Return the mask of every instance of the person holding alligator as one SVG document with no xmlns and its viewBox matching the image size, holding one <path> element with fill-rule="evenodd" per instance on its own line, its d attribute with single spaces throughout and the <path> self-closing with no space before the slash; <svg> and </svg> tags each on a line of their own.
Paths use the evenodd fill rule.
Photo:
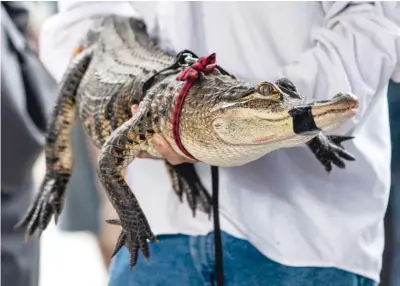
<svg viewBox="0 0 400 286">
<path fill-rule="evenodd" d="M 220 207 L 223 236 L 224 276 L 226 285 L 323 285 L 375 285 L 379 280 L 383 242 L 383 217 L 388 197 L 390 166 L 390 143 L 387 112 L 386 91 L 388 81 L 397 70 L 400 56 L 400 29 L 384 14 L 386 3 L 374 2 L 240 3 L 213 3 L 199 2 L 134 4 L 136 10 L 130 10 L 128 3 L 92 3 L 65 3 L 58 15 L 48 21 L 43 32 L 42 47 L 43 60 L 56 77 L 60 78 L 68 63 L 52 59 L 66 59 L 101 14 L 116 14 L 139 18 L 137 11 L 154 27 L 148 27 L 161 49 L 173 53 L 188 49 L 203 57 L 216 51 L 221 66 L 232 74 L 255 84 L 265 81 L 274 82 L 280 78 L 287 78 L 295 84 L 285 94 L 292 92 L 320 101 L 329 100 L 337 93 L 347 91 L 356 95 L 361 105 L 357 114 L 334 132 L 343 136 L 354 136 L 355 140 L 345 141 L 346 148 L 357 160 L 346 163 L 346 171 L 334 170 L 328 175 L 307 147 L 281 149 L 242 166 L 220 169 Z M 129 236 L 120 236 L 116 249 L 124 245 L 114 258 L 110 271 L 110 285 L 125 285 L 131 281 L 137 285 L 158 285 L 167 278 L 171 285 L 211 285 L 215 282 L 212 223 L 206 214 L 197 213 L 194 219 L 189 205 L 180 203 L 165 176 L 163 163 L 158 160 L 136 160 L 128 168 L 126 179 L 142 207 L 153 233 L 145 232 L 151 240 L 155 234 L 162 243 L 149 245 L 150 249 L 140 242 L 144 256 L 150 251 L 152 257 L 148 265 L 140 255 L 133 271 L 129 271 L 129 265 L 136 263 L 136 253 L 128 253 L 134 243 Z M 166 142 L 160 141 L 162 148 L 155 141 L 151 154 L 171 158 L 171 165 L 186 161 L 176 148 L 172 151 Z M 206 163 L 196 163 L 195 167 L 203 184 L 208 188 L 209 175 Z M 84 67 L 90 59 L 87 48 L 75 59 Z M 269 96 L 282 94 L 274 89 L 285 87 L 285 83 L 268 86 Z M 249 89 L 245 96 L 255 97 L 265 92 L 260 87 L 256 90 Z M 51 216 L 41 216 L 41 221 L 32 220 L 42 231 L 42 223 L 47 224 Z M 108 141 L 110 150 L 124 138 L 113 137 Z M 228 141 L 246 138 L 235 138 L 221 130 L 220 134 Z M 102 155 L 99 162 L 113 162 L 108 153 Z M 65 34 L 70 35 L 68 42 L 57 49 L 55 45 L 66 39 Z M 195 158 L 201 158 L 195 149 L 189 149 Z M 100 171 L 105 176 L 109 174 L 107 167 Z M 120 224 L 118 220 L 110 220 L 114 224 Z M 351 96 L 346 96 L 346 101 L 353 100 Z M 136 116 L 146 114 L 139 110 Z"/>
</svg>

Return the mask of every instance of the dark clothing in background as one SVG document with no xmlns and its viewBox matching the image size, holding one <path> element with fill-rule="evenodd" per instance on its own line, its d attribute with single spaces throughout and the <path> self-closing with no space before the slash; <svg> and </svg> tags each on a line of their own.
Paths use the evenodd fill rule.
<svg viewBox="0 0 400 286">
<path fill-rule="evenodd" d="M 46 120 L 57 94 L 55 90 L 55 83 L 49 78 L 33 53 L 27 52 L 25 48 L 25 36 L 28 20 L 28 11 L 22 2 L 1 2 L 1 112 L 1 232 L 1 265 L 2 269 L 1 286 L 37 286 L 39 279 L 39 241 L 32 237 L 29 243 L 24 243 L 25 229 L 14 230 L 14 226 L 24 215 L 36 190 L 33 179 L 33 167 L 44 147 L 45 138 Z"/>
<path fill-rule="evenodd" d="M 383 258 L 383 266 L 381 278 L 381 286 L 396 286 L 400 285 L 400 84 L 398 84 L 391 82 L 389 86 L 388 95 L 389 110 L 392 146 L 391 177 L 392 181 L 388 206 L 385 218 L 385 248 Z"/>
</svg>

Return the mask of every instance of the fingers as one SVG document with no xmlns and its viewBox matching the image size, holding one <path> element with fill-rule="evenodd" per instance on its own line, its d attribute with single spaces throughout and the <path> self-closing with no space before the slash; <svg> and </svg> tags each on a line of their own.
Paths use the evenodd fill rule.
<svg viewBox="0 0 400 286">
<path fill-rule="evenodd" d="M 136 155 L 135 157 L 138 158 L 156 159 L 162 159 L 151 155 L 148 153 L 144 151 L 139 151 Z"/>
<path fill-rule="evenodd" d="M 178 154 L 174 151 L 170 145 L 162 136 L 158 134 L 154 134 L 152 140 L 152 144 L 153 142 L 154 146 L 160 155 L 167 160 L 170 164 L 175 165 L 181 164 L 184 163 L 195 163 L 198 161 L 191 160 L 184 157 Z M 146 152 L 141 151 L 135 156 L 138 158 L 143 158 L 160 159 L 153 156 L 152 156 Z M 137 105 L 132 105 L 131 109 L 132 115 L 136 114 L 139 110 L 139 106 Z"/>
<path fill-rule="evenodd" d="M 131 109 L 132 115 L 136 114 L 139 110 L 139 105 L 135 104 L 137 105 L 132 105 Z"/>
<path fill-rule="evenodd" d="M 125 168 L 121 170 L 122 177 L 125 179 L 126 179 L 126 171 L 127 173 L 126 168 Z"/>
<path fill-rule="evenodd" d="M 170 145 L 162 136 L 158 134 L 154 134 L 153 137 L 152 141 L 156 149 L 160 154 L 164 158 L 172 165 L 176 165 L 184 163 L 195 163 L 195 161 L 190 160 L 178 154 L 174 151 Z"/>
</svg>

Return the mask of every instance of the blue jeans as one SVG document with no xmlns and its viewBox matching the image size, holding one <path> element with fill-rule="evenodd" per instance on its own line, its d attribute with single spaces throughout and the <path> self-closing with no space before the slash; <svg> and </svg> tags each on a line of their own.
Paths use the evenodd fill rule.
<svg viewBox="0 0 400 286">
<path fill-rule="evenodd" d="M 114 258 L 111 265 L 109 286 L 169 286 L 207 286 L 216 285 L 214 270 L 215 263 L 214 250 L 214 237 L 211 233 L 205 236 L 168 235 L 157 237 L 161 241 L 157 244 L 151 244 L 150 254 L 151 258 L 148 264 L 141 254 L 136 266 L 131 272 L 129 268 L 129 253 L 124 246 Z M 288 267 L 272 261 L 264 256 L 247 241 L 235 238 L 223 232 L 222 234 L 224 269 L 224 286 L 254 286 L 350 286 L 370 286 L 377 285 L 372 280 L 347 272 L 333 268 L 301 267 Z"/>
</svg>

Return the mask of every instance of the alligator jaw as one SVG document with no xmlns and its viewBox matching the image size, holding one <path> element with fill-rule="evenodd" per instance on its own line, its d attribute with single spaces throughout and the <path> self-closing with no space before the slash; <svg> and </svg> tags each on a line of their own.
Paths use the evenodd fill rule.
<svg viewBox="0 0 400 286">
<path fill-rule="evenodd" d="M 319 101 L 304 105 L 295 107 L 290 110 L 289 113 L 293 118 L 293 124 L 294 132 L 299 135 L 309 135 L 316 134 L 322 131 L 330 130 L 339 126 L 342 122 L 354 117 L 359 106 L 359 102 L 353 94 L 349 93 L 338 93 L 332 100 L 326 101 Z"/>
<path fill-rule="evenodd" d="M 330 129 L 332 125 L 339 125 L 344 121 L 354 117 L 356 113 L 359 106 L 359 101 L 353 94 L 349 93 L 340 93 L 335 96 L 330 102 L 326 103 L 317 103 L 312 106 L 312 115 L 317 126 L 319 128 L 323 130 Z"/>
</svg>

